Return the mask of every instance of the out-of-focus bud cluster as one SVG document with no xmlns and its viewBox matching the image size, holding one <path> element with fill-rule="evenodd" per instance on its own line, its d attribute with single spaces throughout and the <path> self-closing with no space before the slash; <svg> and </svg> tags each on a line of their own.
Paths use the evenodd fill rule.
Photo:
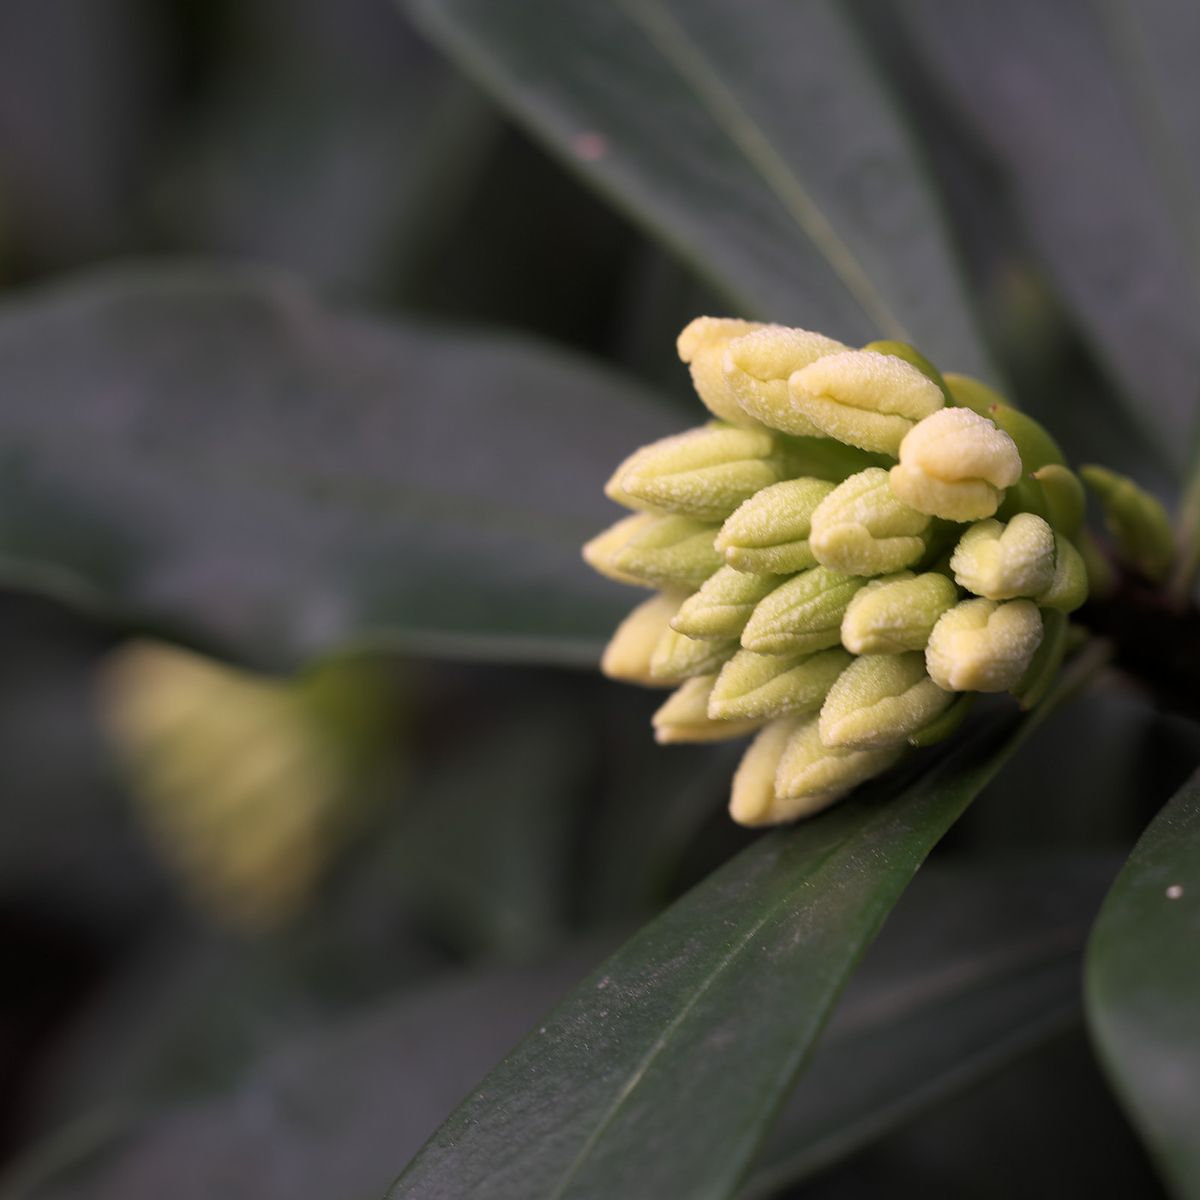
<svg viewBox="0 0 1200 1200">
<path fill-rule="evenodd" d="M 621 624 L 603 657 L 603 670 L 615 679 L 677 688 L 653 718 L 660 742 L 707 741 L 758 733 L 735 776 L 730 812 L 747 826 L 783 822 L 819 810 L 917 748 L 950 735 L 964 716 L 971 692 L 1011 692 L 1028 705 L 1043 697 L 1064 656 L 1067 615 L 1088 599 L 1090 545 L 1083 527 L 1084 491 L 1050 434 L 986 386 L 964 376 L 942 375 L 914 347 L 887 341 L 854 350 L 820 333 L 703 316 L 683 330 L 677 348 L 713 421 L 639 450 L 617 468 L 605 492 L 632 513 L 584 547 L 585 560 L 609 577 L 657 591 Z M 1149 498 L 1129 499 L 1121 479 L 1088 478 L 1095 491 L 1123 496 L 1116 521 L 1146 540 Z M 1147 571 L 1159 568 L 1161 553 L 1152 538 L 1145 551 Z"/>
</svg>

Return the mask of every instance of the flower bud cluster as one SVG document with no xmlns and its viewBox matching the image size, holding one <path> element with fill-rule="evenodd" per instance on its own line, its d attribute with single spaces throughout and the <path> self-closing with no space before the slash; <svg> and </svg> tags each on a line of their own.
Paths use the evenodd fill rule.
<svg viewBox="0 0 1200 1200">
<path fill-rule="evenodd" d="M 976 380 L 941 374 L 911 346 L 883 341 L 857 351 L 819 333 L 705 316 L 684 329 L 677 346 L 712 422 L 638 450 L 616 469 L 605 492 L 632 513 L 584 547 L 585 561 L 610 578 L 656 590 L 618 628 L 603 657 L 602 669 L 617 680 L 676 688 L 652 719 L 659 742 L 711 741 L 757 733 L 735 776 L 730 811 L 744 825 L 772 824 L 818 811 L 918 747 L 948 736 L 962 719 L 972 691 L 1042 696 L 1066 646 L 1066 615 L 1087 600 L 1089 573 L 1079 549 L 1084 490 L 1048 433 Z"/>
</svg>

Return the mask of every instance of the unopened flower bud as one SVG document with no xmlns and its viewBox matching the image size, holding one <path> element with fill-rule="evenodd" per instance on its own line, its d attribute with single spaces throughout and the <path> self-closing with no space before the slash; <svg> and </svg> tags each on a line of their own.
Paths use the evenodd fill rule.
<svg viewBox="0 0 1200 1200">
<path fill-rule="evenodd" d="M 743 826 L 754 827 L 781 823 L 815 810 L 820 806 L 789 805 L 778 800 L 775 791 L 775 777 L 785 747 L 800 723 L 798 719 L 784 718 L 771 722 L 760 731 L 744 755 L 734 775 L 729 810 L 732 819 Z"/>
<path fill-rule="evenodd" d="M 931 525 L 929 517 L 897 499 L 889 486 L 889 473 L 881 468 L 870 468 L 843 481 L 818 506 L 812 516 L 809 544 L 818 561 L 826 567 L 849 574 L 872 576 L 895 572 L 917 561 L 926 551 L 925 534 Z"/>
<path fill-rule="evenodd" d="M 881 773 L 898 761 L 905 750 L 902 746 L 860 750 L 831 748 L 824 745 L 819 733 L 819 718 L 813 717 L 801 722 L 793 731 L 785 747 L 777 769 L 775 784 L 776 795 L 782 799 L 812 798 L 820 808 L 838 798 L 851 788 Z"/>
<path fill-rule="evenodd" d="M 661 639 L 670 629 L 670 622 L 678 610 L 682 598 L 680 594 L 659 593 L 637 606 L 620 624 L 606 647 L 601 660 L 601 669 L 608 677 L 645 686 L 660 686 L 666 682 L 651 675 L 651 661 L 655 650 Z"/>
<path fill-rule="evenodd" d="M 605 489 L 607 497 L 628 507 L 674 513 L 707 521 L 723 521 L 739 504 L 783 477 L 784 464 L 778 440 L 767 431 L 736 428 L 716 423 L 660 440 L 635 452 L 617 468 Z"/>
<path fill-rule="evenodd" d="M 905 571 L 902 575 L 871 581 L 853 597 L 843 618 L 840 638 L 846 648 L 856 654 L 897 654 L 925 649 L 933 627 L 942 614 L 958 601 L 958 592 L 953 581 L 940 573 L 928 572 L 917 576 Z"/>
<path fill-rule="evenodd" d="M 1047 518 L 1055 531 L 1069 538 L 1074 538 L 1082 526 L 1085 514 L 1086 498 L 1082 482 L 1076 474 L 1064 465 L 1052 463 L 1039 468 L 1033 472 L 1033 477 L 1041 487 L 1046 502 Z"/>
<path fill-rule="evenodd" d="M 715 546 L 731 567 L 743 572 L 789 574 L 816 565 L 816 558 L 808 545 L 812 515 L 821 502 L 833 489 L 833 484 L 815 479 L 796 479 L 782 482 L 766 488 L 743 503 L 725 522 L 717 536 Z"/>
<path fill-rule="evenodd" d="M 1050 585 L 1035 597 L 1040 606 L 1064 613 L 1069 613 L 1082 606 L 1088 598 L 1088 574 L 1084 559 L 1067 537 L 1060 533 L 1055 533 L 1055 563 L 1053 575 Z"/>
<path fill-rule="evenodd" d="M 695 318 L 684 328 L 677 340 L 678 357 L 689 367 L 694 387 L 700 399 L 717 418 L 742 427 L 754 427 L 756 423 L 738 404 L 725 379 L 724 360 L 727 347 L 732 340 L 764 328 L 764 324 L 739 319 L 706 317 Z"/>
<path fill-rule="evenodd" d="M 977 522 L 964 532 L 949 562 L 959 585 L 976 595 L 996 600 L 1038 596 L 1052 585 L 1055 567 L 1055 535 L 1046 520 L 1029 513 L 1018 513 L 1006 525 L 993 519 Z"/>
<path fill-rule="evenodd" d="M 741 643 L 744 648 L 761 654 L 793 654 L 810 653 L 839 645 L 841 620 L 853 595 L 865 584 L 865 580 L 818 566 L 802 573 L 780 585 L 757 605 L 742 634 Z"/>
<path fill-rule="evenodd" d="M 762 720 L 720 721 L 711 719 L 708 714 L 709 697 L 716 677 L 709 675 L 690 678 L 672 693 L 652 717 L 655 738 L 661 744 L 730 740 L 742 737 L 757 730 L 762 724 Z"/>
<path fill-rule="evenodd" d="M 904 654 L 867 655 L 855 659 L 833 685 L 820 712 L 819 733 L 822 744 L 829 748 L 878 749 L 903 745 L 909 737 L 930 724 L 950 706 L 953 698 L 928 676 L 923 653 L 912 652 Z"/>
<path fill-rule="evenodd" d="M 682 604 L 671 623 L 676 632 L 695 639 L 726 638 L 737 639 L 757 604 L 783 581 L 779 576 L 748 574 L 727 566 L 721 568 L 708 579 L 699 590 Z"/>
<path fill-rule="evenodd" d="M 1019 481 L 1023 467 L 1014 441 L 991 422 L 969 408 L 945 408 L 920 422 L 904 439 L 899 449 L 900 464 L 891 469 L 891 489 L 900 500 L 921 512 L 955 521 L 969 521 L 991 516 L 998 509 L 1004 490 Z"/>
<path fill-rule="evenodd" d="M 768 326 L 729 342 L 724 359 L 725 377 L 729 390 L 745 413 L 771 428 L 796 436 L 821 436 L 823 431 L 795 407 L 789 395 L 788 380 L 793 373 L 829 354 L 846 351 L 848 347 L 830 338 L 804 330 L 773 326 Z"/>
<path fill-rule="evenodd" d="M 616 569 L 612 561 L 617 552 L 624 548 L 634 537 L 648 530 L 659 519 L 654 514 L 638 513 L 622 519 L 587 542 L 582 549 L 582 556 L 585 562 L 600 574 L 619 583 L 635 586 L 650 586 L 641 578 Z"/>
<path fill-rule="evenodd" d="M 1122 556 L 1153 582 L 1161 582 L 1167 575 L 1175 554 L 1174 540 L 1170 521 L 1162 504 L 1130 479 L 1102 466 L 1090 465 L 1081 468 L 1080 473 L 1087 485 L 1100 501 L 1105 514 L 1106 526 L 1113 537 Z"/>
<path fill-rule="evenodd" d="M 794 406 L 824 434 L 863 449 L 896 455 L 902 440 L 917 422 L 944 407 L 943 391 L 914 366 L 893 355 L 851 350 L 824 357 L 794 373 L 789 380 L 789 393 Z"/>
<path fill-rule="evenodd" d="M 709 715 L 718 719 L 753 718 L 775 718 L 786 714 L 817 712 L 835 681 L 852 660 L 850 655 L 840 647 L 811 654 L 793 655 L 765 655 L 741 650 L 724 666 L 711 693 L 709 704 Z"/>
<path fill-rule="evenodd" d="M 721 559 L 713 544 L 717 527 L 688 517 L 642 514 L 631 520 L 645 522 L 633 527 L 633 534 L 608 558 L 608 564 L 617 577 L 625 576 L 657 588 L 697 589 L 721 564 Z"/>
<path fill-rule="evenodd" d="M 930 676 L 938 686 L 948 691 L 1002 692 L 1018 686 L 1043 637 L 1042 620 L 1036 605 L 1028 600 L 1015 600 L 1002 603 L 981 598 L 961 602 L 942 616 L 933 630 L 926 651 L 926 665 Z"/>
<path fill-rule="evenodd" d="M 737 639 L 702 640 L 689 638 L 668 627 L 661 635 L 652 651 L 649 666 L 650 680 L 656 684 L 673 684 L 698 675 L 716 674 L 738 649 Z"/>
<path fill-rule="evenodd" d="M 938 386 L 946 403 L 953 403 L 953 398 L 938 368 L 924 355 L 911 344 L 894 340 L 879 340 L 863 345 L 863 349 L 900 358 L 914 367 Z"/>
</svg>

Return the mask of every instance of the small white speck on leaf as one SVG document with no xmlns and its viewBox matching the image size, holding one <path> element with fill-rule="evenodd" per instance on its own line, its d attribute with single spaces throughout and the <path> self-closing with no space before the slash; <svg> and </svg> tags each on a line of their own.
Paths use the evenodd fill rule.
<svg viewBox="0 0 1200 1200">
<path fill-rule="evenodd" d="M 1174 884 L 1167 887 L 1165 892 L 1167 899 L 1176 900 L 1182 897 L 1184 889 L 1180 884 Z"/>
</svg>

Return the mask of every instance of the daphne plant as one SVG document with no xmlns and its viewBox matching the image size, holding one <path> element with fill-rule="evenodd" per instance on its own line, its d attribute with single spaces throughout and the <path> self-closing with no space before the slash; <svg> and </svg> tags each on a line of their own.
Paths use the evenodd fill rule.
<svg viewBox="0 0 1200 1200">
<path fill-rule="evenodd" d="M 879 341 L 857 350 L 815 332 L 702 316 L 684 329 L 677 346 L 712 421 L 636 451 L 614 471 L 605 494 L 632 512 L 586 545 L 585 561 L 615 580 L 656 590 L 616 631 L 601 666 L 615 680 L 676 689 L 653 717 L 655 736 L 663 743 L 714 741 L 756 735 L 733 781 L 730 812 L 746 826 L 778 823 L 816 812 L 915 751 L 952 735 L 965 715 L 970 693 L 1007 693 L 1026 708 L 1041 702 L 1071 643 L 1067 617 L 1107 584 L 1103 561 L 1083 523 L 1085 488 L 1046 429 L 978 380 L 941 372 L 911 345 Z M 1102 503 L 1120 552 L 1151 579 L 1161 579 L 1171 560 L 1171 531 L 1162 507 L 1132 482 L 1100 466 L 1081 472 Z"/>
</svg>

